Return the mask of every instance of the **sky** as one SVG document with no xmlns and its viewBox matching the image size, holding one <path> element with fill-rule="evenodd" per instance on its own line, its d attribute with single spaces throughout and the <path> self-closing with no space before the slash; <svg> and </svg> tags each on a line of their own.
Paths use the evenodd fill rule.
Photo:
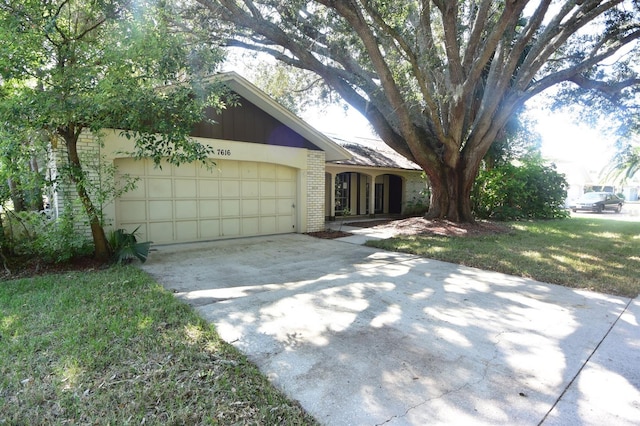
<svg viewBox="0 0 640 426">
<path fill-rule="evenodd" d="M 540 112 L 537 118 L 538 122 L 537 130 L 541 135 L 543 140 L 542 153 L 544 157 L 552 160 L 559 159 L 569 162 L 585 164 L 591 170 L 600 170 L 608 164 L 614 153 L 613 145 L 614 141 L 603 132 L 585 125 L 579 125 L 573 122 L 571 117 L 567 114 L 559 113 Z"/>
</svg>

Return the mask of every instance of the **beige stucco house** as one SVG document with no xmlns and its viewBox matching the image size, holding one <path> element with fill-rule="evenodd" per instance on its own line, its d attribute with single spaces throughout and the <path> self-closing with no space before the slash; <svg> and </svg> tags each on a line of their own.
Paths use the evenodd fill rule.
<svg viewBox="0 0 640 426">
<path fill-rule="evenodd" d="M 215 167 L 209 170 L 199 164 L 165 165 L 158 169 L 151 160 L 137 160 L 125 153 L 133 151 L 133 142 L 124 137 L 119 130 L 104 130 L 101 145 L 92 134 L 82 134 L 79 147 L 89 169 L 98 170 L 90 165 L 93 158 L 116 166 L 119 174 L 138 178 L 137 187 L 103 208 L 104 216 L 110 227 L 137 231 L 140 238 L 157 244 L 198 241 L 296 232 L 301 233 L 319 231 L 325 229 L 325 220 L 342 214 L 346 206 L 352 215 L 400 214 L 424 185 L 419 169 L 376 141 L 367 141 L 369 145 L 330 137 L 318 131 L 277 103 L 248 81 L 235 73 L 226 73 L 219 76 L 239 98 L 239 106 L 227 108 L 220 116 L 210 111 L 210 116 L 217 124 L 202 123 L 194 129 L 191 136 L 213 148 Z M 54 208 L 60 210 L 68 199 L 74 197 L 72 188 L 60 188 L 53 200 Z"/>
</svg>

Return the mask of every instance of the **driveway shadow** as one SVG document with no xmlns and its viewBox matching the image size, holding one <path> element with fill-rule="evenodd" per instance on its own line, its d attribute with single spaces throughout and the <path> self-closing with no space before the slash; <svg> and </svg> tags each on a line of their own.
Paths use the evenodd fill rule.
<svg viewBox="0 0 640 426">
<path fill-rule="evenodd" d="M 324 424 L 538 424 L 543 420 L 626 307 L 626 299 L 561 287 L 436 261 L 294 234 L 159 248 L 142 268 L 194 307 L 216 327 L 221 337 L 246 353 L 272 381 Z M 572 420 L 589 424 L 582 412 L 571 410 Z M 565 419 L 559 403 L 550 419 Z"/>
</svg>

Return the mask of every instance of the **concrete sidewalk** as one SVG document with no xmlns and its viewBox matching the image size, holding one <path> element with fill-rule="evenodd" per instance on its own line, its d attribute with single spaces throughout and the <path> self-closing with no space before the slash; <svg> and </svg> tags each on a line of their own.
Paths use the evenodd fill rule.
<svg viewBox="0 0 640 426">
<path fill-rule="evenodd" d="M 318 240 L 304 235 L 287 235 L 159 247 L 142 267 L 215 324 L 222 338 L 241 349 L 275 384 L 326 425 L 433 424 L 602 424 L 633 425 L 640 419 L 640 301 L 572 289 L 398 253 L 386 252 L 343 241 Z"/>
</svg>

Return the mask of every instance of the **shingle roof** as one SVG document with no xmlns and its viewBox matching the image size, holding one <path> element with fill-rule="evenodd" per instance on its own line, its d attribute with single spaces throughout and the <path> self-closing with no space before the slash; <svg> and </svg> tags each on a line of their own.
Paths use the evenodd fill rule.
<svg viewBox="0 0 640 426">
<path fill-rule="evenodd" d="M 329 134 L 326 135 L 352 154 L 353 158 L 345 160 L 329 161 L 329 163 L 333 164 L 374 167 L 392 168 L 410 170 L 422 170 L 419 166 L 404 157 L 393 150 L 381 140 L 372 138 L 346 137 Z"/>
</svg>

